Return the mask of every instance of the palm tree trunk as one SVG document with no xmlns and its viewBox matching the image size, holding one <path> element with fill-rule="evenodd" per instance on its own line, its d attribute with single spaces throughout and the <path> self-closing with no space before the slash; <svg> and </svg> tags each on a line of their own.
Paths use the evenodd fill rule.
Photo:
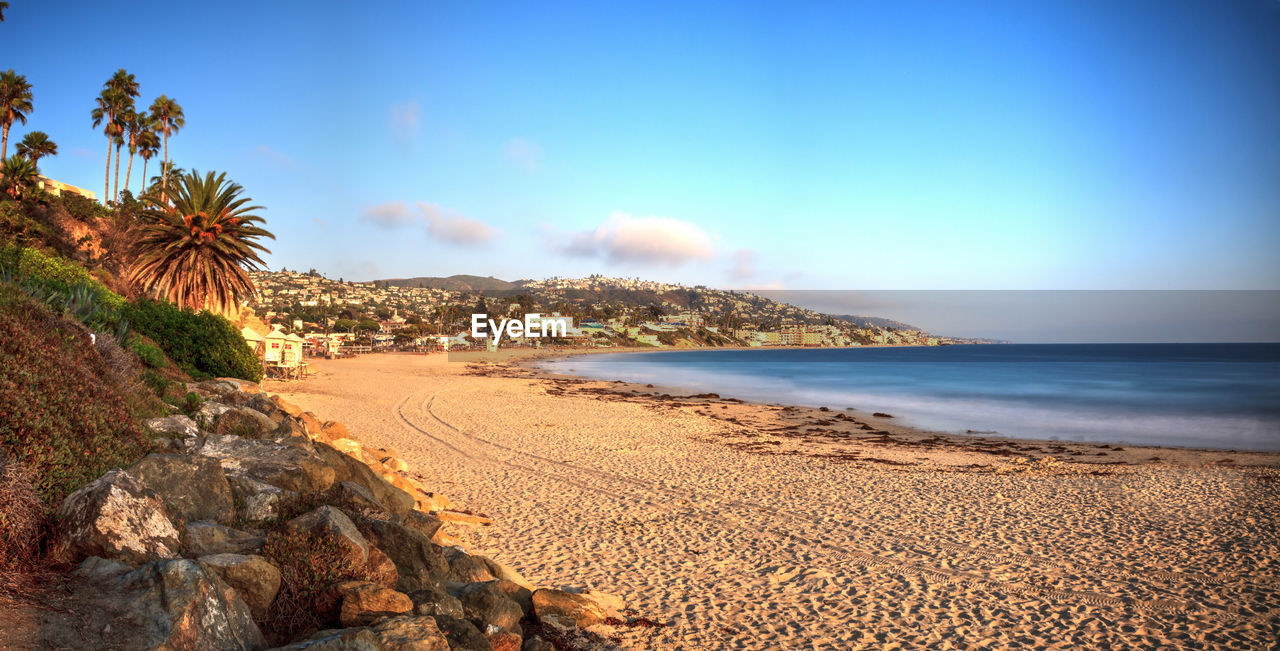
<svg viewBox="0 0 1280 651">
<path fill-rule="evenodd" d="M 161 203 L 165 202 L 167 199 L 166 193 L 167 187 L 167 181 L 169 164 L 169 160 L 167 147 L 168 133 L 167 123 L 163 132 L 164 134 L 164 163 L 162 166 L 162 172 L 161 176 L 162 180 Z"/>
<path fill-rule="evenodd" d="M 3 135 L 1 140 L 0 138 L 0 160 L 7 158 L 7 141 L 11 125 L 6 123 L 3 127 Z"/>
<path fill-rule="evenodd" d="M 129 188 L 131 178 L 131 174 L 132 162 L 134 157 L 134 153 L 135 152 L 131 151 L 127 167 L 126 174 L 126 184 L 125 189 L 127 193 Z"/>
<path fill-rule="evenodd" d="M 104 174 L 104 191 L 102 201 L 104 206 L 106 205 L 110 196 L 110 180 L 111 158 L 111 150 L 112 140 L 109 134 L 106 139 L 108 144 L 107 153 L 106 168 Z"/>
<path fill-rule="evenodd" d="M 147 178 L 146 174 L 147 166 L 149 159 L 144 157 L 144 161 L 142 183 L 140 190 L 140 194 L 146 194 L 146 188 Z"/>
<path fill-rule="evenodd" d="M 118 189 L 120 153 L 121 146 L 117 145 L 115 155 L 115 174 L 113 194 L 113 201 L 118 203 Z"/>
</svg>

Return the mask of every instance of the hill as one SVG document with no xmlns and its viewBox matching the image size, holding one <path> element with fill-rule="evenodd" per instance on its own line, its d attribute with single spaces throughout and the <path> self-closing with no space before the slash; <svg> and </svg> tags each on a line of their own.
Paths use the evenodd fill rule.
<svg viewBox="0 0 1280 651">
<path fill-rule="evenodd" d="M 881 317 L 873 317 L 853 315 L 834 315 L 833 318 L 840 319 L 847 321 L 858 327 L 867 328 L 893 329 L 903 331 L 924 331 L 922 328 L 890 319 Z"/>
<path fill-rule="evenodd" d="M 405 287 L 435 289 L 464 292 L 475 292 L 506 291 L 519 289 L 518 284 L 491 277 L 484 277 L 472 275 L 459 274 L 446 277 L 419 277 L 399 279 L 387 279 L 373 282 L 395 287 Z"/>
</svg>

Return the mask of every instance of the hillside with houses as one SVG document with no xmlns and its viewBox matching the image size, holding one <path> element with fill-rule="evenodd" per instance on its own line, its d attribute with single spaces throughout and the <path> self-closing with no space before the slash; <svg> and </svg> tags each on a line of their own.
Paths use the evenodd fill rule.
<svg viewBox="0 0 1280 651">
<path fill-rule="evenodd" d="M 389 281 L 354 282 L 328 278 L 318 273 L 281 270 L 252 272 L 258 295 L 248 306 L 258 316 L 258 330 L 274 329 L 299 336 L 317 350 L 343 345 L 373 348 L 471 347 L 484 345 L 471 337 L 471 314 L 483 313 L 493 318 L 523 319 L 527 314 L 570 317 L 572 324 L 565 336 L 549 343 L 586 347 L 650 346 L 656 347 L 779 346 L 836 347 L 867 345 L 942 345 L 974 341 L 937 336 L 905 324 L 879 325 L 871 318 L 829 315 L 745 292 L 605 276 L 515 281 L 493 291 L 446 289 L 449 283 Z M 518 337 L 503 345 L 524 346 L 544 343 Z"/>
</svg>

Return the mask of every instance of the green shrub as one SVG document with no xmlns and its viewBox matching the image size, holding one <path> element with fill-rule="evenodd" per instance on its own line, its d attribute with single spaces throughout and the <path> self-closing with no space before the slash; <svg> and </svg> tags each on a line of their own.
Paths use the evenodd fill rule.
<svg viewBox="0 0 1280 651">
<path fill-rule="evenodd" d="M 166 366 L 167 362 L 163 353 L 158 347 L 140 337 L 135 336 L 130 339 L 128 346 L 129 350 L 133 352 L 144 365 L 149 368 L 162 368 Z"/>
<path fill-rule="evenodd" d="M 122 311 L 133 329 L 157 342 L 163 349 L 166 355 L 185 372 L 197 379 L 212 377 L 232 377 L 260 382 L 263 373 L 261 363 L 235 327 L 225 318 L 207 311 L 195 312 L 189 309 L 181 309 L 169 303 L 140 298 Z"/>
<path fill-rule="evenodd" d="M 72 216 L 82 222 L 92 222 L 109 214 L 109 210 L 94 200 L 74 193 L 66 192 L 52 200 L 60 205 Z"/>
<path fill-rule="evenodd" d="M 128 465 L 148 453 L 151 444 L 128 409 L 129 402 L 102 358 L 90 344 L 88 330 L 58 315 L 11 284 L 0 284 L 0 371 L 0 446 L 33 473 L 36 491 L 51 505 L 67 494 L 110 469 Z"/>
</svg>

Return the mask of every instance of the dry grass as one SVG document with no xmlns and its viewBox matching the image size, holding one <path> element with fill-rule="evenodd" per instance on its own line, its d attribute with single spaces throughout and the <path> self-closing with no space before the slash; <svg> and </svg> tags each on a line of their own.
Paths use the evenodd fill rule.
<svg viewBox="0 0 1280 651">
<path fill-rule="evenodd" d="M 44 567 L 39 555 L 48 524 L 48 511 L 38 494 L 30 471 L 0 452 L 0 598 L 17 599 L 31 594 L 37 578 L 43 574 Z"/>
</svg>

